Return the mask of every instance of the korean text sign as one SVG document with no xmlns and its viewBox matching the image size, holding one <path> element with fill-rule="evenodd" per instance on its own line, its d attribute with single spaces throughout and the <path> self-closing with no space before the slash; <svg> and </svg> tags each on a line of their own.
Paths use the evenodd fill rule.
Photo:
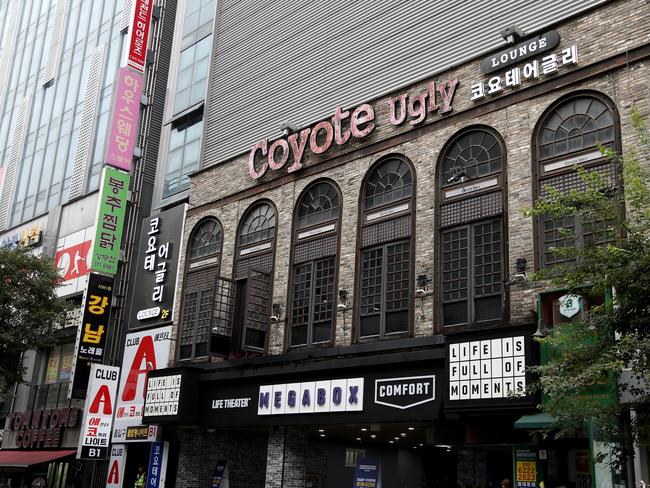
<svg viewBox="0 0 650 488">
<path fill-rule="evenodd" d="M 157 488 L 164 487 L 169 443 L 165 442 L 152 442 L 151 447 L 150 456 L 147 474 L 146 486 L 150 488 Z"/>
<path fill-rule="evenodd" d="M 136 139 L 138 132 L 138 126 L 140 103 L 143 86 L 143 76 L 127 68 L 123 67 L 119 69 L 116 94 L 109 134 L 105 163 L 129 172 L 132 166 L 132 161 Z"/>
<path fill-rule="evenodd" d="M 151 16 L 154 0 L 136 0 L 135 5 L 133 22 L 131 26 L 131 36 L 128 57 L 128 65 L 141 72 L 144 72 Z"/>
<path fill-rule="evenodd" d="M 87 399 L 84 410 L 84 420 L 82 426 L 77 454 L 77 459 L 107 459 L 109 455 L 109 446 L 120 370 L 118 367 L 95 364 L 91 367 Z"/>
<path fill-rule="evenodd" d="M 99 272 L 115 275 L 117 271 L 124 222 L 127 203 L 130 178 L 128 174 L 110 167 L 105 166 L 102 180 L 98 216 L 96 224 L 96 233 L 93 245 L 92 270 Z"/>
<path fill-rule="evenodd" d="M 101 363 L 103 359 L 107 332 L 110 316 L 110 309 L 114 282 L 114 278 L 92 273 L 89 277 L 83 310 L 82 319 L 77 332 L 77 337 L 70 395 L 73 398 L 85 398 L 88 384 L 91 365 Z"/>
<path fill-rule="evenodd" d="M 139 246 L 138 269 L 134 288 L 129 327 L 134 328 L 148 327 L 171 323 L 172 319 L 178 268 L 185 215 L 185 205 L 179 205 L 171 209 L 162 212 L 156 215 L 143 219 Z"/>
</svg>

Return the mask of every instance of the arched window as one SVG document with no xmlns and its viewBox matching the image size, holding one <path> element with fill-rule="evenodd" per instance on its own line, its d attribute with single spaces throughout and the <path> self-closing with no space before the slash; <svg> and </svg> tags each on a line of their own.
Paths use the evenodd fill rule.
<svg viewBox="0 0 650 488">
<path fill-rule="evenodd" d="M 320 181 L 311 185 L 303 192 L 298 201 L 294 217 L 294 228 L 292 252 L 292 267 L 289 327 L 289 346 L 307 346 L 330 343 L 335 322 L 338 242 L 341 209 L 339 190 L 329 181 Z"/>
<path fill-rule="evenodd" d="M 485 127 L 471 127 L 455 135 L 444 147 L 438 168 L 439 207 L 438 282 L 440 313 L 443 325 L 449 327 L 486 325 L 502 321 L 504 317 L 504 287 L 506 263 L 505 245 L 504 192 L 505 156 L 500 136 L 492 129 Z"/>
<path fill-rule="evenodd" d="M 612 187 L 616 186 L 617 174 L 615 163 L 606 161 L 598 146 L 620 151 L 620 139 L 618 119 L 615 107 L 611 101 L 599 94 L 591 92 L 579 92 L 559 100 L 548 108 L 539 120 L 533 136 L 534 151 L 533 172 L 536 177 L 535 197 L 543 197 L 547 195 L 549 186 L 563 191 L 584 188 L 584 183 L 575 169 L 576 165 L 584 168 L 587 172 L 596 171 L 611 183 Z M 568 258 L 552 252 L 552 248 L 579 246 L 586 241 L 598 242 L 607 240 L 604 222 L 596 220 L 586 222 L 575 216 L 569 216 L 562 219 L 549 217 L 538 217 L 536 229 L 539 267 L 547 267 L 563 262 Z M 569 235 L 562 229 L 569 230 Z"/>
<path fill-rule="evenodd" d="M 240 350 L 254 352 L 265 352 L 269 318 L 271 314 L 271 290 L 274 265 L 277 213 L 274 207 L 268 201 L 254 203 L 245 213 L 239 225 L 234 274 L 238 290 L 235 308 L 235 322 L 241 330 L 236 331 L 233 340 L 232 350 Z"/>
<path fill-rule="evenodd" d="M 183 286 L 182 309 L 180 316 L 179 353 L 179 360 L 199 358 L 209 356 L 211 335 L 214 324 L 213 317 L 214 300 L 219 272 L 222 245 L 222 226 L 216 218 L 207 218 L 196 225 L 189 237 L 186 266 L 186 273 Z"/>
<path fill-rule="evenodd" d="M 360 233 L 358 243 L 360 260 L 357 275 L 357 321 L 356 332 L 357 338 L 381 338 L 409 334 L 412 318 L 412 301 L 411 294 L 413 270 L 413 225 L 412 214 L 414 207 L 414 171 L 410 162 L 402 155 L 391 155 L 376 163 L 369 171 L 362 185 Z"/>
</svg>

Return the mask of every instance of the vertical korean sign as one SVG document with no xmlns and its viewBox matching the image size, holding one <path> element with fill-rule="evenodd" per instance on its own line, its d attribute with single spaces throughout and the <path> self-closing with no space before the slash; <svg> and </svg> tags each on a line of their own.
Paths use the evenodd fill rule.
<svg viewBox="0 0 650 488">
<path fill-rule="evenodd" d="M 105 166 L 103 172 L 95 238 L 93 243 L 92 262 L 92 270 L 112 275 L 116 275 L 119 259 L 119 254 L 128 196 L 130 178 L 128 174 L 110 167 Z"/>
<path fill-rule="evenodd" d="M 151 445 L 150 457 L 147 474 L 146 486 L 149 488 L 159 488 L 164 487 L 167 463 L 169 443 L 167 442 L 153 442 Z"/>
<path fill-rule="evenodd" d="M 150 23 L 153 5 L 154 0 L 136 0 L 135 5 L 133 22 L 131 26 L 131 35 L 128 56 L 128 66 L 129 66 L 143 73 L 146 61 L 147 46 L 149 34 Z"/>
<path fill-rule="evenodd" d="M 109 463 L 109 468 L 107 477 L 106 488 L 123 488 L 123 483 L 127 453 L 127 446 L 123 444 L 113 444 L 111 447 L 111 455 Z"/>
<path fill-rule="evenodd" d="M 109 445 L 120 370 L 118 367 L 94 364 L 91 368 L 88 394 L 84 410 L 84 415 L 77 453 L 77 459 L 107 459 L 109 454 Z"/>
<path fill-rule="evenodd" d="M 138 129 L 139 111 L 143 85 L 143 75 L 121 66 L 118 73 L 117 85 L 105 160 L 105 164 L 130 172 Z"/>
<path fill-rule="evenodd" d="M 77 332 L 74 363 L 68 396 L 72 398 L 85 398 L 88 385 L 90 370 L 92 365 L 101 363 L 103 359 L 106 340 L 106 336 L 110 315 L 110 309 L 114 282 L 113 278 L 92 273 L 89 277 L 83 309 L 82 319 Z"/>
</svg>

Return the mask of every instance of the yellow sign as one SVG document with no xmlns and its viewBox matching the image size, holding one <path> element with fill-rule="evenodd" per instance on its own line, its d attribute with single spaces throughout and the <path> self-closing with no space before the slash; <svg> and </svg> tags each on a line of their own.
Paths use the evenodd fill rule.
<svg viewBox="0 0 650 488">
<path fill-rule="evenodd" d="M 516 461 L 517 481 L 534 482 L 537 480 L 536 461 Z"/>
</svg>

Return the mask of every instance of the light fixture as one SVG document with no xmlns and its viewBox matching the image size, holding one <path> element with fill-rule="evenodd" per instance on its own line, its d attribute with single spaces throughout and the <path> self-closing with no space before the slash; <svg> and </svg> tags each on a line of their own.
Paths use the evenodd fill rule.
<svg viewBox="0 0 650 488">
<path fill-rule="evenodd" d="M 420 447 L 424 447 L 422 446 L 425 444 L 421 443 L 419 445 Z"/>
<path fill-rule="evenodd" d="M 399 440 L 399 437 L 394 437 L 394 440 Z"/>
<path fill-rule="evenodd" d="M 402 436 L 400 437 L 406 437 L 406 435 L 408 434 L 404 433 L 399 434 Z"/>
<path fill-rule="evenodd" d="M 521 284 L 526 283 L 528 279 L 526 270 L 527 266 L 527 260 L 523 257 L 519 257 L 516 261 L 516 271 L 515 275 L 512 279 L 508 281 L 507 285 L 517 284 Z"/>
<path fill-rule="evenodd" d="M 338 310 L 344 312 L 348 310 L 348 296 L 349 290 L 345 288 L 339 288 L 338 293 L 339 303 L 337 307 Z"/>
<path fill-rule="evenodd" d="M 283 308 L 281 303 L 273 303 L 272 308 L 272 314 L 270 318 L 271 322 L 277 322 L 281 320 L 282 318 L 283 312 Z"/>
<path fill-rule="evenodd" d="M 504 29 L 500 33 L 501 37 L 509 44 L 513 44 L 526 34 L 519 28 L 515 24 Z"/>
<path fill-rule="evenodd" d="M 356 439 L 357 441 L 361 441 L 361 437 L 356 437 Z"/>
<path fill-rule="evenodd" d="M 411 431 L 415 430 L 415 428 L 413 427 L 408 427 L 408 430 Z"/>
<path fill-rule="evenodd" d="M 325 434 L 320 434 L 320 437 L 323 438 L 325 437 Z"/>
<path fill-rule="evenodd" d="M 364 427 L 362 427 L 361 430 L 363 432 L 367 432 L 368 429 Z"/>
<path fill-rule="evenodd" d="M 291 122 L 289 121 L 284 121 L 280 123 L 279 128 L 283 135 L 286 136 L 293 132 L 295 132 L 295 128 Z"/>
<path fill-rule="evenodd" d="M 426 274 L 419 274 L 417 277 L 417 287 L 415 293 L 416 297 L 420 298 L 424 298 L 428 293 L 428 285 L 431 281 Z"/>
<path fill-rule="evenodd" d="M 543 338 L 547 336 L 548 332 L 542 319 L 540 318 L 538 321 L 537 330 L 533 333 L 533 337 L 536 338 Z"/>
<path fill-rule="evenodd" d="M 452 168 L 452 172 L 451 176 L 448 177 L 446 181 L 447 184 L 455 183 L 459 182 L 464 183 L 466 176 L 465 170 L 461 168 L 457 168 L 456 166 Z"/>
<path fill-rule="evenodd" d="M 372 434 L 369 436 L 373 439 L 377 438 L 376 437 L 376 434 Z"/>
<path fill-rule="evenodd" d="M 323 433 L 324 431 L 324 429 L 318 429 L 319 434 L 320 433 Z"/>
<path fill-rule="evenodd" d="M 389 440 L 389 444 L 393 444 L 394 442 L 394 440 Z"/>
</svg>

